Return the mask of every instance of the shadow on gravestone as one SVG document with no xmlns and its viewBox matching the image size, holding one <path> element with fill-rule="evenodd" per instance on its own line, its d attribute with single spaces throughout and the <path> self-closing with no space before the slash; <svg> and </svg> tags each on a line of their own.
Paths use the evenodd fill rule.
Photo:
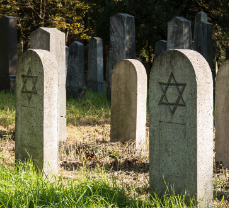
<svg viewBox="0 0 229 208">
<path fill-rule="evenodd" d="M 49 175 L 53 174 L 57 174 L 58 170 L 58 118 L 58 71 L 57 62 L 50 52 L 43 50 L 28 50 L 20 56 L 18 67 L 16 81 L 16 111 L 15 134 L 15 160 L 23 160 L 21 161 L 32 159 L 35 166 L 40 169 L 44 169 L 45 174 Z"/>
<path fill-rule="evenodd" d="M 229 140 L 229 130 L 228 126 L 229 118 L 229 60 L 226 60 L 220 67 L 216 77 L 216 89 L 215 110 L 215 152 L 216 150 L 215 161 L 218 162 L 222 162 L 223 166 L 227 168 L 229 167 L 229 154 L 228 150 Z"/>
<path fill-rule="evenodd" d="M 89 40 L 88 60 L 88 64 L 87 81 L 87 88 L 92 90 L 94 92 L 106 92 L 106 82 L 103 81 L 103 42 L 101 38 L 97 37 L 94 37 Z"/>
<path fill-rule="evenodd" d="M 86 98 L 85 97 L 84 78 L 84 45 L 81 43 L 77 41 L 74 41 L 74 42 L 70 44 L 69 49 L 68 68 L 67 78 L 66 85 L 67 98 L 82 99 Z"/>
<path fill-rule="evenodd" d="M 146 71 L 142 63 L 137 60 L 131 59 L 127 59 L 125 60 L 120 60 L 115 66 L 112 73 L 111 102 L 111 129 L 110 138 L 111 142 L 117 142 L 136 141 L 136 149 L 145 149 L 146 127 L 146 110 L 147 88 L 147 78 Z"/>
<path fill-rule="evenodd" d="M 200 207 L 212 205 L 213 195 L 213 187 L 212 183 L 213 171 L 213 96 L 212 92 L 213 88 L 212 77 L 208 63 L 200 54 L 192 50 L 169 50 L 159 56 L 154 63 L 152 68 L 150 77 L 149 98 L 150 121 L 149 134 L 149 152 L 150 174 L 150 184 L 152 191 L 156 191 L 163 195 L 166 191 L 168 186 L 173 186 L 176 194 L 182 194 L 186 191 L 186 198 L 188 202 L 192 197 L 200 202 Z"/>
<path fill-rule="evenodd" d="M 66 139 L 66 85 L 66 72 L 65 68 L 66 64 L 65 59 L 65 33 L 62 32 L 54 28 L 41 27 L 31 33 L 30 36 L 30 43 L 31 49 L 40 49 L 50 51 L 56 60 L 58 65 L 59 86 L 58 99 L 58 115 L 59 113 L 58 121 L 58 125 L 59 141 L 65 141 Z"/>
<path fill-rule="evenodd" d="M 14 90 L 16 85 L 15 81 L 16 81 L 17 60 L 17 20 L 15 17 L 9 16 L 3 16 L 0 20 L 0 67 L 1 65 L 0 72 L 0 90 Z"/>
<path fill-rule="evenodd" d="M 135 59 L 136 55 L 135 50 L 135 21 L 134 16 L 132 16 L 128 14 L 118 13 L 111 17 L 110 18 L 110 43 L 108 57 L 108 66 L 106 75 L 107 75 L 106 79 L 107 87 L 107 100 L 111 101 L 111 83 L 112 71 L 114 67 L 117 62 L 123 59 Z"/>
</svg>

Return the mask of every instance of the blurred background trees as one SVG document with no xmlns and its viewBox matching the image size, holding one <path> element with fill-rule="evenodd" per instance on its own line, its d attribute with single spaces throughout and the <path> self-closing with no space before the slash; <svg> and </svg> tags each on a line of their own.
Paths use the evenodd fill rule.
<svg viewBox="0 0 229 208">
<path fill-rule="evenodd" d="M 0 16 L 9 15 L 17 17 L 18 23 L 18 42 L 23 41 L 25 50 L 29 47 L 30 33 L 40 27 L 54 27 L 66 33 L 66 46 L 75 40 L 79 41 L 86 45 L 90 37 L 95 36 L 102 38 L 104 43 L 104 52 L 107 53 L 109 46 L 109 25 L 110 17 L 117 13 L 127 13 L 135 17 L 136 31 L 136 55 L 141 58 L 145 57 L 148 61 L 152 60 L 155 42 L 161 39 L 167 40 L 167 22 L 176 16 L 181 16 L 186 18 L 192 22 L 192 32 L 194 27 L 195 15 L 198 11 L 203 11 L 208 14 L 208 22 L 213 23 L 213 60 L 222 63 L 225 59 L 225 52 L 229 45 L 229 0 L 178 0 L 174 1 L 168 0 L 0 0 Z"/>
</svg>

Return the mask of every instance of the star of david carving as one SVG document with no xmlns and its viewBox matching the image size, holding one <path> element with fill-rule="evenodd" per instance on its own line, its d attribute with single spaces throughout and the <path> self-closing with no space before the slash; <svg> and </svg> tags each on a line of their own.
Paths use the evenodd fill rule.
<svg viewBox="0 0 229 208">
<path fill-rule="evenodd" d="M 177 107 L 184 107 L 186 106 L 183 98 L 182 95 L 186 86 L 186 84 L 179 84 L 177 83 L 173 74 L 172 72 L 169 78 L 167 83 L 165 83 L 159 82 L 160 90 L 161 88 L 162 95 L 161 97 L 158 105 L 164 106 L 167 107 L 171 115 L 172 116 L 173 116 L 177 109 Z M 168 92 L 169 88 L 175 88 L 177 96 L 175 99 L 175 102 L 170 101 L 168 98 Z"/>
<path fill-rule="evenodd" d="M 36 89 L 36 85 L 38 77 L 37 76 L 33 76 L 31 72 L 30 67 L 26 75 L 21 75 L 23 84 L 22 89 L 22 94 L 26 94 L 28 101 L 29 102 L 31 101 L 32 95 L 34 95 L 38 94 Z"/>
</svg>

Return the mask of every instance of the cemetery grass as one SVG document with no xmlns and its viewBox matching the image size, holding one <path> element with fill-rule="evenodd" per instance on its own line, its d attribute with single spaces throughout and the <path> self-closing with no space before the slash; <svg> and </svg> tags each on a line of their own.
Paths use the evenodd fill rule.
<svg viewBox="0 0 229 208">
<path fill-rule="evenodd" d="M 14 93 L 10 93 L 0 92 L 0 110 L 1 114 L 0 121 L 0 207 L 38 207 L 42 206 L 57 207 L 195 207 L 194 203 L 189 204 L 185 204 L 184 200 L 184 196 L 176 196 L 172 189 L 168 186 L 168 192 L 163 197 L 159 197 L 156 193 L 150 193 L 149 188 L 149 173 L 148 148 L 144 151 L 136 151 L 134 142 L 120 143 L 111 143 L 109 135 L 110 133 L 110 104 L 106 100 L 106 94 L 94 93 L 87 92 L 85 100 L 75 100 L 71 99 L 67 101 L 67 141 L 60 142 L 59 157 L 59 175 L 51 179 L 36 173 L 31 163 L 26 163 L 14 164 L 15 110 L 15 97 Z M 227 207 L 227 200 L 220 194 L 226 192 L 228 182 L 227 171 L 219 164 L 214 169 L 214 189 L 218 191 L 218 198 L 214 199 L 214 207 Z M 147 143 L 149 139 L 148 128 L 148 113 L 147 116 Z"/>
</svg>

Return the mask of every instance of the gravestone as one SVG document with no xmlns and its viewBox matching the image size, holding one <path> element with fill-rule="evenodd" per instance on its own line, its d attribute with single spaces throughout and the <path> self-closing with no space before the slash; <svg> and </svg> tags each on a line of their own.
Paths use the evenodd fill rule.
<svg viewBox="0 0 229 208">
<path fill-rule="evenodd" d="M 137 60 L 131 59 L 127 59 L 125 60 L 121 60 L 115 65 L 112 73 L 111 104 L 111 129 L 110 138 L 111 142 L 117 142 L 136 141 L 136 148 L 140 149 L 144 148 L 145 144 L 146 132 L 146 110 L 147 88 L 147 78 L 146 71 L 142 63 Z"/>
<path fill-rule="evenodd" d="M 207 60 L 209 64 L 211 69 L 212 69 L 213 65 L 212 67 L 212 24 L 207 22 L 200 21 L 195 24 L 194 35 L 194 47 L 193 49 L 198 52 Z"/>
<path fill-rule="evenodd" d="M 186 19 L 182 17 L 174 17 L 173 19 L 168 22 L 168 27 L 167 46 L 167 50 L 174 49 L 192 49 L 192 37 L 191 26 L 191 22 Z"/>
<path fill-rule="evenodd" d="M 32 158 L 34 165 L 40 169 L 44 169 L 45 174 L 56 174 L 58 171 L 58 67 L 55 59 L 50 52 L 43 50 L 28 50 L 20 56 L 18 67 L 16 81 L 16 111 L 15 134 L 15 160 L 28 160 Z"/>
<path fill-rule="evenodd" d="M 220 67 L 216 77 L 216 86 L 215 113 L 215 149 L 216 153 L 215 157 L 215 161 L 222 161 L 222 164 L 228 168 L 229 166 L 229 154 L 228 150 L 229 140 L 229 130 L 228 126 L 229 116 L 228 117 L 229 109 L 229 60 L 226 60 Z"/>
<path fill-rule="evenodd" d="M 89 48 L 86 44 L 84 47 L 84 82 L 87 87 L 87 80 L 88 66 L 88 49 L 89 51 L 88 47 Z"/>
<path fill-rule="evenodd" d="M 157 57 L 161 54 L 167 50 L 167 41 L 165 40 L 160 40 L 156 42 L 155 45 L 155 54 L 154 59 L 155 61 Z"/>
<path fill-rule="evenodd" d="M 123 59 L 135 59 L 136 55 L 135 54 L 135 21 L 134 16 L 127 14 L 121 13 L 117 13 L 119 14 L 116 14 L 110 18 L 110 35 L 109 58 L 108 63 L 109 65 L 107 69 L 107 75 L 106 79 L 107 85 L 107 99 L 111 101 L 111 83 L 112 71 L 114 67 L 115 64 L 119 61 Z"/>
<path fill-rule="evenodd" d="M 159 56 L 154 63 L 151 71 L 149 93 L 149 121 L 150 125 L 149 130 L 149 153 L 150 175 L 150 185 L 153 191 L 159 192 L 163 195 L 167 189 L 166 186 L 174 186 L 174 190 L 176 194 L 182 194 L 186 191 L 187 200 L 193 197 L 198 200 L 203 199 L 203 205 L 199 207 L 207 206 L 211 203 L 213 196 L 212 178 L 213 174 L 213 98 L 212 90 L 213 86 L 211 72 L 207 61 L 197 52 L 190 50 L 169 50 Z"/>
<path fill-rule="evenodd" d="M 58 123 L 59 141 L 65 141 L 66 139 L 66 87 L 65 89 L 66 83 L 66 73 L 65 50 L 65 33 L 62 32 L 54 28 L 41 27 L 36 30 L 30 34 L 30 43 L 31 49 L 41 49 L 45 50 L 50 51 L 56 60 L 58 65 L 59 89 L 58 96 L 58 112 L 59 116 L 58 119 Z"/>
<path fill-rule="evenodd" d="M 202 11 L 198 12 L 195 16 L 195 24 L 201 21 L 203 22 L 207 22 L 207 14 Z"/>
<path fill-rule="evenodd" d="M 68 69 L 66 86 L 67 96 L 67 98 L 70 98 L 81 99 L 85 97 L 84 80 L 84 45 L 81 43 L 77 41 L 75 41 L 69 45 L 69 50 Z"/>
<path fill-rule="evenodd" d="M 0 20 L 0 90 L 11 90 L 15 89 L 15 85 L 17 65 L 17 20 L 15 17 L 9 16 L 3 16 Z"/>
<path fill-rule="evenodd" d="M 69 51 L 69 47 L 67 46 L 65 46 L 65 53 L 66 57 L 65 55 L 66 59 L 65 57 L 66 65 L 66 70 L 67 72 L 68 65 L 68 61 Z"/>
<path fill-rule="evenodd" d="M 87 88 L 92 90 L 94 92 L 105 92 L 106 90 L 106 82 L 103 81 L 103 43 L 101 38 L 97 37 L 94 37 L 89 40 L 88 63 L 87 82 Z"/>
</svg>

